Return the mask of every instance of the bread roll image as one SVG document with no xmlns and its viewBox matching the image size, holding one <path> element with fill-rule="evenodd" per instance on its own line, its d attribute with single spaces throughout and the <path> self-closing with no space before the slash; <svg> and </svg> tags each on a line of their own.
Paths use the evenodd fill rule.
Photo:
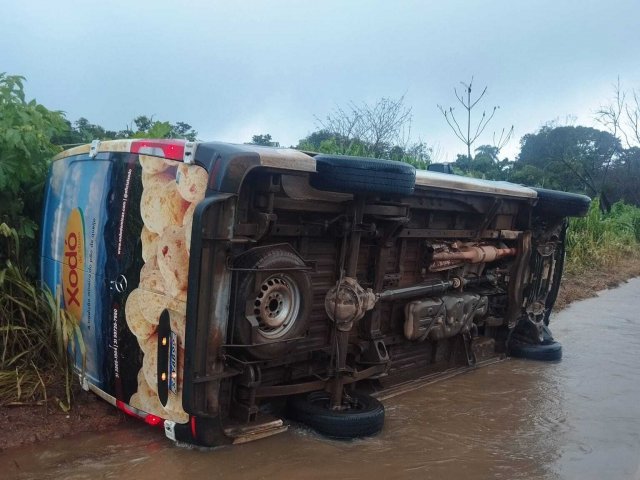
<svg viewBox="0 0 640 480">
<path fill-rule="evenodd" d="M 155 174 L 163 172 L 171 166 L 170 162 L 162 158 L 158 157 L 145 155 L 141 154 L 139 157 L 139 161 L 144 172 L 150 174 Z"/>
<path fill-rule="evenodd" d="M 170 395 L 167 406 L 175 404 L 176 405 L 175 409 L 171 409 L 165 408 L 165 418 L 174 422 L 182 424 L 189 422 L 189 415 L 183 410 L 181 397 L 174 401 L 171 397 L 175 395 L 171 394 Z"/>
<path fill-rule="evenodd" d="M 134 334 L 139 341 L 148 339 L 157 329 L 157 325 L 147 322 L 144 315 L 139 307 L 136 299 L 131 296 L 130 294 L 125 305 L 125 318 L 130 331 Z"/>
<path fill-rule="evenodd" d="M 173 175 L 172 169 L 169 169 L 160 173 L 148 173 L 143 171 L 141 176 L 142 180 L 142 184 L 144 189 L 153 187 L 157 185 L 163 185 L 175 179 L 175 175 Z"/>
<path fill-rule="evenodd" d="M 200 201 L 204 198 L 207 186 L 208 178 L 208 174 L 204 168 L 195 165 L 179 164 L 177 168 L 176 177 L 177 188 L 183 198 L 189 202 L 196 203 Z"/>
<path fill-rule="evenodd" d="M 185 212 L 190 205 L 178 193 L 175 181 L 171 181 L 163 185 L 156 185 L 144 190 L 142 194 L 140 208 L 141 215 L 145 226 L 152 232 L 159 234 L 168 226 L 173 225 L 182 225 Z"/>
<path fill-rule="evenodd" d="M 147 383 L 142 369 L 141 368 L 138 372 L 137 377 L 138 391 L 142 393 L 144 393 L 144 387 L 149 388 Z"/>
<path fill-rule="evenodd" d="M 139 410 L 146 411 L 143 406 L 140 394 L 137 392 L 130 397 L 128 404 L 131 406 Z"/>
<path fill-rule="evenodd" d="M 159 269 L 156 256 L 154 251 L 154 254 L 143 266 L 140 271 L 139 287 L 144 289 L 153 291 L 164 294 L 166 290 L 162 276 Z"/>
<path fill-rule="evenodd" d="M 157 250 L 157 260 L 160 271 L 162 274 L 167 291 L 170 295 L 174 296 L 178 295 L 180 291 L 185 291 L 187 288 L 189 264 L 189 255 L 186 249 L 186 243 L 184 235 L 184 227 L 168 226 L 162 233 L 158 241 Z"/>
<path fill-rule="evenodd" d="M 156 247 L 156 251 L 152 252 L 155 253 L 149 259 L 142 267 L 140 271 L 140 280 L 147 276 L 153 272 L 159 270 L 156 257 L 157 245 Z"/>
<path fill-rule="evenodd" d="M 166 412 L 163 407 L 156 393 L 150 396 L 146 396 L 139 392 L 135 392 L 131 397 L 129 401 L 129 405 L 133 407 L 146 413 L 152 414 L 163 418 L 166 416 Z"/>
<path fill-rule="evenodd" d="M 151 231 L 144 225 L 141 232 L 142 254 L 143 262 L 148 262 L 156 253 L 157 242 L 159 235 Z"/>
<path fill-rule="evenodd" d="M 167 308 L 168 300 L 166 296 L 140 288 L 137 288 L 130 293 L 125 304 L 125 315 L 127 324 L 131 332 L 137 337 L 139 341 L 148 339 L 156 331 L 160 315 L 165 308 Z"/>
<path fill-rule="evenodd" d="M 192 233 L 193 216 L 196 205 L 196 203 L 192 203 L 187 209 L 183 218 L 183 224 L 187 251 L 190 253 L 190 248 Z"/>
<path fill-rule="evenodd" d="M 138 383 L 138 393 L 143 397 L 157 397 L 157 395 L 153 388 L 149 384 L 146 378 L 142 369 L 138 373 L 137 377 Z M 159 399 L 158 402 L 160 404 Z"/>
<path fill-rule="evenodd" d="M 156 247 L 156 251 L 154 251 L 152 256 L 145 263 L 141 269 L 141 275 L 148 271 L 156 270 L 158 269 L 158 265 L 156 255 L 157 249 Z"/>
<path fill-rule="evenodd" d="M 149 349 L 156 348 L 157 348 L 157 340 L 158 336 L 156 332 L 146 339 L 140 340 L 139 338 L 139 345 L 142 352 L 144 355 Z"/>
<path fill-rule="evenodd" d="M 154 292 L 162 294 L 166 294 L 166 289 L 163 277 L 159 269 L 149 269 L 145 271 L 144 267 L 142 268 L 140 277 L 139 288 L 145 289 Z"/>
<path fill-rule="evenodd" d="M 187 290 L 182 290 L 174 294 L 173 298 L 177 303 L 186 305 L 187 295 Z M 172 305 L 171 301 L 169 305 Z M 179 309 L 177 308 L 173 308 L 177 310 Z"/>
<path fill-rule="evenodd" d="M 147 347 L 144 351 L 142 370 L 146 382 L 153 391 L 157 394 L 157 386 L 158 382 L 157 377 L 157 345 L 158 339 L 156 335 L 155 338 L 146 343 Z"/>
<path fill-rule="evenodd" d="M 157 394 L 157 357 L 150 351 L 146 353 L 143 362 L 143 367 L 138 373 L 137 379 L 138 383 L 138 390 L 131 398 L 130 405 L 163 418 L 175 421 L 179 423 L 184 423 L 188 421 L 188 416 L 182 406 L 182 375 L 184 359 L 184 349 L 179 348 L 177 361 L 178 365 L 178 382 L 177 395 L 170 391 L 168 394 L 167 406 L 162 406 Z M 153 351 L 157 353 L 157 335 L 147 342 L 152 345 Z"/>
<path fill-rule="evenodd" d="M 168 304 L 168 309 L 173 311 L 178 312 L 183 315 L 186 315 L 186 297 L 187 299 L 186 291 L 182 291 L 175 297 L 169 297 Z"/>
<path fill-rule="evenodd" d="M 147 413 L 150 413 L 160 417 L 166 418 L 166 412 L 159 399 L 157 394 L 148 384 L 141 369 L 138 374 L 138 390 L 131 398 L 129 402 L 130 405 Z"/>
</svg>

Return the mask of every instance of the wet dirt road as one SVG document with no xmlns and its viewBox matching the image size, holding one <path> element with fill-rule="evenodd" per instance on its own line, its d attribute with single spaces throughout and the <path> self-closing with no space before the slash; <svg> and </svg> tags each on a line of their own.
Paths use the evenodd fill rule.
<svg viewBox="0 0 640 480">
<path fill-rule="evenodd" d="M 210 451 L 180 449 L 163 438 L 162 433 L 134 423 L 107 436 L 90 434 L 0 453 L 0 479 L 96 479 L 215 479 L 302 478 L 306 479 L 411 478 L 483 479 L 487 478 L 568 479 L 640 479 L 640 278 L 613 290 L 602 293 L 600 297 L 575 304 L 552 319 L 553 334 L 564 344 L 564 359 L 561 363 L 549 364 L 518 360 L 505 361 L 386 400 L 387 416 L 384 431 L 378 437 L 346 443 L 328 440 L 296 427 L 283 434 L 249 444 Z"/>
</svg>

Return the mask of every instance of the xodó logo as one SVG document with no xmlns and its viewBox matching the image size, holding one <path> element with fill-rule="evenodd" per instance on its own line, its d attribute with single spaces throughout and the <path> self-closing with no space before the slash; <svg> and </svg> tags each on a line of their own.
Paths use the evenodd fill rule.
<svg viewBox="0 0 640 480">
<path fill-rule="evenodd" d="M 81 209 L 77 208 L 72 210 L 67 221 L 64 246 L 63 278 L 62 278 L 65 309 L 79 322 L 82 316 L 82 306 L 84 283 L 84 221 Z"/>
</svg>

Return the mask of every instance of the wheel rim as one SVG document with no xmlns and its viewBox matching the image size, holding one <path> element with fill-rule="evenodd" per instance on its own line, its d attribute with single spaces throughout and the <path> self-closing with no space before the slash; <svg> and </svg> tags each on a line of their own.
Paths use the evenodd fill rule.
<svg viewBox="0 0 640 480">
<path fill-rule="evenodd" d="M 261 335 L 267 338 L 274 339 L 280 338 L 287 334 L 293 326 L 300 310 L 301 302 L 300 290 L 293 278 L 285 274 L 276 274 L 268 277 L 261 285 L 253 305 L 253 312 L 257 320 Z"/>
</svg>

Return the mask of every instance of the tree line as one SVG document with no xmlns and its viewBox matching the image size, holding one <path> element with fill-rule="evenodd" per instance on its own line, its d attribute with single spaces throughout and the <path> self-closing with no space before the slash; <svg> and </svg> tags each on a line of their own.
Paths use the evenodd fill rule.
<svg viewBox="0 0 640 480">
<path fill-rule="evenodd" d="M 614 87 L 612 98 L 593 115 L 601 128 L 549 122 L 535 132 L 525 134 L 520 140 L 520 151 L 513 160 L 500 154 L 513 135 L 514 126 L 493 130 L 491 143 L 479 143 L 500 106 L 478 112 L 487 91 L 487 87 L 474 97 L 473 77 L 470 82 L 461 82 L 463 90 L 454 89 L 455 98 L 462 107 L 462 116 L 452 107 L 437 105 L 445 120 L 467 153 L 458 154 L 452 165 L 455 173 L 492 180 L 503 180 L 530 186 L 554 189 L 585 194 L 600 200 L 599 205 L 603 211 L 609 211 L 613 203 L 620 201 L 640 207 L 640 93 L 635 90 L 625 91 L 618 82 Z M 403 161 L 424 169 L 437 160 L 437 153 L 425 141 L 411 141 L 411 108 L 405 105 L 403 96 L 397 99 L 384 98 L 373 104 L 349 104 L 345 107 L 338 107 L 321 119 L 316 117 L 316 130 L 301 140 L 294 148 L 324 153 L 366 156 Z M 251 143 L 260 143 L 261 138 L 268 137 L 270 144 L 274 143 L 269 134 L 254 136 Z"/>
<path fill-rule="evenodd" d="M 526 185 L 576 192 L 599 198 L 601 207 L 607 211 L 616 200 L 640 206 L 640 94 L 634 90 L 626 91 L 617 82 L 612 98 L 594 114 L 600 128 L 550 123 L 520 138 L 520 151 L 513 160 L 500 154 L 513 135 L 513 127 L 494 130 L 491 142 L 481 143 L 486 138 L 499 109 L 497 105 L 482 110 L 487 91 L 485 86 L 478 95 L 472 80 L 461 83 L 462 89 L 453 91 L 462 114 L 453 107 L 437 106 L 464 150 L 453 163 L 455 173 L 486 179 L 505 180 Z M 62 149 L 92 141 L 125 138 L 182 138 L 193 141 L 199 136 L 189 123 L 156 120 L 152 116 L 140 115 L 119 130 L 109 130 L 82 117 L 72 122 L 61 112 L 50 110 L 25 95 L 23 77 L 0 72 L 0 220 L 16 230 L 28 255 L 26 263 L 35 271 L 36 229 L 40 213 L 44 181 L 50 158 Z M 439 153 L 421 138 L 414 139 L 412 129 L 412 108 L 406 104 L 404 95 L 397 98 L 384 97 L 373 103 L 347 103 L 315 118 L 315 129 L 292 147 L 305 151 L 382 158 L 406 162 L 423 169 L 438 161 Z M 248 143 L 275 147 L 280 145 L 269 133 L 255 134 Z M 0 239 L 0 264 L 9 256 L 7 248 Z"/>
</svg>

